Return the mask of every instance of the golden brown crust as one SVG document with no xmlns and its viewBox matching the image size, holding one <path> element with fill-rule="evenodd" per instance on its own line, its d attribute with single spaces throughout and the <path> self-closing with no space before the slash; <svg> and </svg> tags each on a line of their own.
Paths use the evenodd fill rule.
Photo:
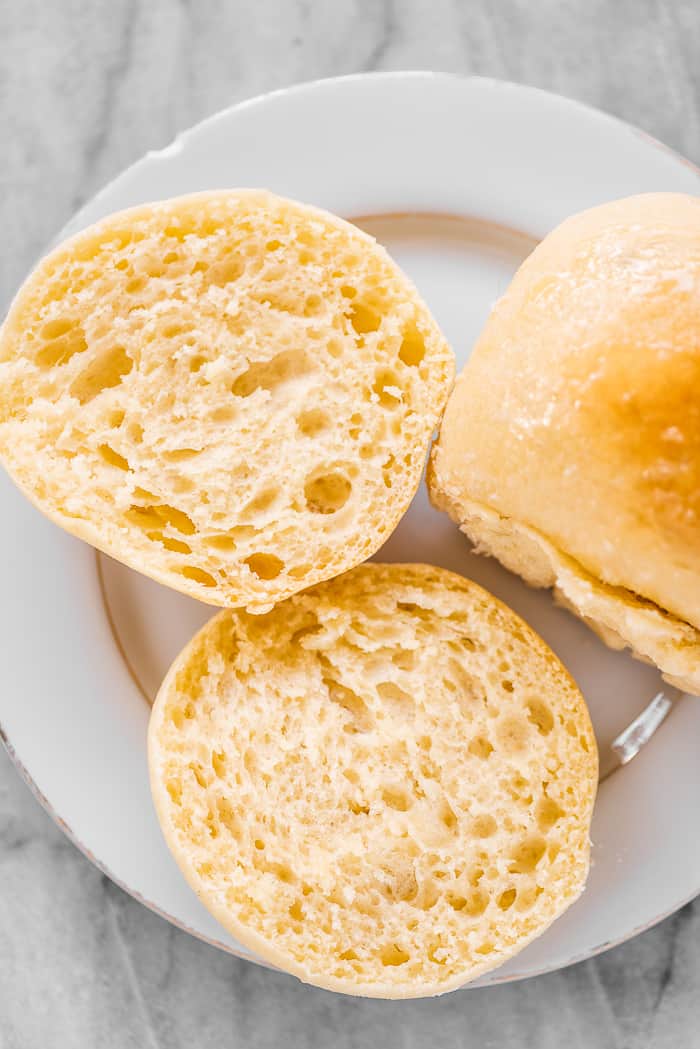
<svg viewBox="0 0 700 1049">
<path fill-rule="evenodd" d="M 431 468 L 433 499 L 456 507 L 472 502 L 540 533 L 548 542 L 604 584 L 626 588 L 696 628 L 700 627 L 700 224 L 700 198 L 672 194 L 650 194 L 607 204 L 567 220 L 544 240 L 521 267 L 503 299 L 496 306 L 448 403 Z"/>
<path fill-rule="evenodd" d="M 239 941 L 269 961 L 311 983 L 341 992 L 377 997 L 412 997 L 444 993 L 505 961 L 541 932 L 582 892 L 588 867 L 588 835 L 597 782 L 597 753 L 589 718 L 579 690 L 543 641 L 516 616 L 475 584 L 444 570 L 422 565 L 379 565 L 370 563 L 296 596 L 262 617 L 227 611 L 213 618 L 175 661 L 157 697 L 149 728 L 149 762 L 153 797 L 164 835 L 183 873 L 204 904 Z"/>
</svg>

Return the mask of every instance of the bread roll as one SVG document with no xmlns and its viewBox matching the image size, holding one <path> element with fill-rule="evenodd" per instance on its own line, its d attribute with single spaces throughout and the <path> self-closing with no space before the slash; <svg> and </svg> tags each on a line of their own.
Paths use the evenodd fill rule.
<svg viewBox="0 0 700 1049">
<path fill-rule="evenodd" d="M 19 292 L 0 334 L 0 456 L 13 478 L 36 505 L 62 527 L 152 578 L 209 603 L 259 610 L 315 582 L 343 571 L 371 555 L 395 527 L 418 486 L 426 452 L 453 380 L 453 355 L 414 287 L 374 239 L 333 215 L 259 191 L 234 190 L 198 194 L 116 213 L 67 241 L 42 261 Z"/>
<path fill-rule="evenodd" d="M 419 565 L 368 564 L 294 597 L 262 617 L 228 610 L 213 618 L 177 658 L 155 700 L 149 730 L 149 759 L 153 797 L 164 835 L 185 876 L 206 907 L 242 943 L 262 957 L 313 984 L 346 993 L 379 997 L 414 997 L 445 992 L 504 962 L 540 933 L 578 897 L 584 887 L 589 861 L 589 829 L 597 780 L 597 748 L 582 695 L 551 651 L 516 615 L 475 584 L 442 569 Z"/>
<path fill-rule="evenodd" d="M 638 656 L 656 664 L 670 683 L 700 694 L 700 198 L 659 193 L 609 203 L 568 219 L 542 242 L 521 267 L 504 297 L 497 303 L 449 401 L 431 463 L 429 485 L 434 504 L 448 511 L 482 552 L 492 554 L 534 586 L 554 587 L 560 599 L 616 648 L 629 645 Z"/>
</svg>

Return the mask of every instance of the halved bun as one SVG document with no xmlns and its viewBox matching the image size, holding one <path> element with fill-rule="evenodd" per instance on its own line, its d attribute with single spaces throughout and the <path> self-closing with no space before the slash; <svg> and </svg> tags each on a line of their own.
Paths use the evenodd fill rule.
<svg viewBox="0 0 700 1049">
<path fill-rule="evenodd" d="M 453 379 L 453 355 L 413 285 L 369 235 L 330 214 L 259 191 L 235 190 L 199 194 L 144 206 L 110 216 L 60 246 L 38 265 L 19 293 L 0 333 L 0 457 L 28 498 L 58 524 L 141 572 L 209 603 L 262 609 L 306 586 L 343 571 L 372 554 L 393 530 L 416 490 L 432 433 L 438 421 Z"/>
<path fill-rule="evenodd" d="M 149 729 L 149 758 L 153 798 L 165 837 L 187 879 L 205 905 L 237 939 L 264 958 L 311 983 L 341 992 L 378 997 L 414 997 L 445 992 L 504 962 L 543 930 L 582 893 L 589 864 L 589 830 L 597 781 L 596 745 L 582 695 L 549 648 L 512 612 L 472 582 L 437 567 L 369 564 L 296 596 L 261 617 L 228 610 L 211 620 L 175 661 L 155 701 Z"/>
<path fill-rule="evenodd" d="M 429 472 L 430 495 L 437 506 L 447 510 L 482 551 L 493 554 L 534 585 L 555 586 L 562 600 L 616 647 L 630 645 L 636 654 L 657 664 L 670 682 L 700 694 L 700 197 L 653 193 L 607 204 L 570 218 L 546 238 L 521 267 L 504 297 L 497 303 L 449 401 Z"/>
</svg>

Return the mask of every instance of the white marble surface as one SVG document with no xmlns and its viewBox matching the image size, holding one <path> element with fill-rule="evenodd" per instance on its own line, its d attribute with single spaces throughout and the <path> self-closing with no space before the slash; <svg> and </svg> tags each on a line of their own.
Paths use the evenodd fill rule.
<svg viewBox="0 0 700 1049">
<path fill-rule="evenodd" d="M 558 91 L 622 115 L 700 163 L 700 13 L 696 0 L 238 0 L 54 0 L 1 0 L 0 5 L 0 229 L 0 309 L 4 306 L 32 261 L 75 208 L 112 175 L 143 152 L 166 144 L 178 130 L 225 105 L 262 91 L 307 79 L 371 69 L 428 68 L 505 77 Z M 235 1047 L 306 1046 L 469 1047 L 609 1049 L 700 1049 L 700 901 L 694 902 L 651 931 L 595 960 L 519 985 L 457 993 L 441 1000 L 403 1003 L 356 1001 L 318 991 L 218 953 L 167 925 L 112 885 L 71 846 L 40 808 L 3 752 L 0 756 L 0 1049 L 230 1046 Z M 70 696 L 58 698 L 70 718 Z"/>
</svg>

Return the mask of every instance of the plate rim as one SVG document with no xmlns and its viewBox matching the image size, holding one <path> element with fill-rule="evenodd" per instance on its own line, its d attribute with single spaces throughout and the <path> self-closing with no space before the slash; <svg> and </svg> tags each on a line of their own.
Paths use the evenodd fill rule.
<svg viewBox="0 0 700 1049">
<path fill-rule="evenodd" d="M 145 163 L 167 157 L 179 151 L 192 135 L 237 113 L 263 105 L 276 98 L 310 94 L 334 84 L 347 84 L 386 81 L 434 81 L 475 82 L 497 91 L 512 91 L 515 95 L 528 96 L 545 105 L 554 104 L 579 113 L 588 119 L 614 128 L 619 132 L 636 137 L 685 166 L 700 179 L 700 169 L 693 162 L 632 123 L 598 109 L 592 105 L 542 88 L 493 77 L 426 70 L 407 69 L 387 72 L 352 73 L 337 77 L 316 78 L 254 95 L 220 109 L 176 134 L 167 145 L 147 152 L 122 169 L 86 200 L 51 239 L 41 254 L 63 239 L 68 228 L 80 228 L 85 214 L 108 195 L 116 183 Z M 264 960 L 234 948 L 189 926 L 119 878 L 82 842 L 73 829 L 58 813 L 40 789 L 0 723 L 0 739 L 17 771 L 41 806 L 76 848 L 103 874 L 134 899 L 177 928 L 212 946 L 238 958 L 278 971 Z M 647 921 L 618 936 L 572 956 L 564 962 L 541 966 L 526 973 L 509 973 L 500 977 L 498 968 L 487 975 L 488 984 L 479 982 L 463 985 L 465 989 L 509 983 L 557 971 L 594 957 L 650 929 L 700 895 L 700 882 L 695 890 Z M 103 606 L 109 621 L 109 611 L 103 595 Z M 110 632 L 117 641 L 110 621 Z"/>
<path fill-rule="evenodd" d="M 79 207 L 50 239 L 41 255 L 66 237 L 65 231 L 81 222 L 84 212 L 107 195 L 117 181 L 131 173 L 145 161 L 164 159 L 180 150 L 194 133 L 211 126 L 232 114 L 255 108 L 276 98 L 311 93 L 328 84 L 351 84 L 355 82 L 415 80 L 473 82 L 498 90 L 511 90 L 515 93 L 539 98 L 544 104 L 553 103 L 578 110 L 586 116 L 638 138 L 687 167 L 700 178 L 700 166 L 637 125 L 598 108 L 588 103 L 557 92 L 507 79 L 482 75 L 409 68 L 404 70 L 361 72 L 301 81 L 248 97 L 224 107 L 181 130 L 165 146 L 146 151 L 112 177 Z"/>
</svg>

